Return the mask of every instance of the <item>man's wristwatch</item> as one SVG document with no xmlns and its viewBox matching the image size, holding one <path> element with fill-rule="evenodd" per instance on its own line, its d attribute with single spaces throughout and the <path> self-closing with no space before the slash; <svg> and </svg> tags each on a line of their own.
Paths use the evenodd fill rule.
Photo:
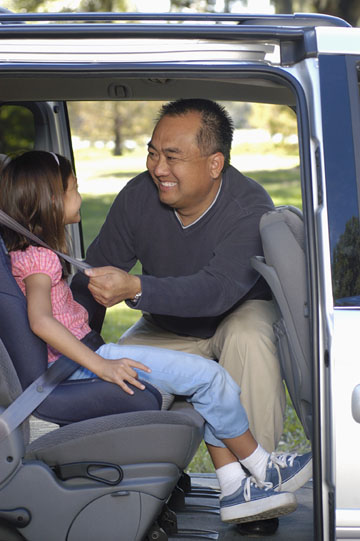
<svg viewBox="0 0 360 541">
<path fill-rule="evenodd" d="M 136 304 L 139 300 L 141 298 L 142 292 L 137 292 L 139 293 L 135 294 L 134 298 L 129 301 L 133 304 Z"/>
</svg>

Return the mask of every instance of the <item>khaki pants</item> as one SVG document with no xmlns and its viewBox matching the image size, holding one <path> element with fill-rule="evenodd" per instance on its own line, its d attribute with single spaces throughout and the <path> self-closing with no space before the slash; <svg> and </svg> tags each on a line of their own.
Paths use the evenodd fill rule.
<svg viewBox="0 0 360 541">
<path fill-rule="evenodd" d="M 146 314 L 121 337 L 119 344 L 139 344 L 165 348 L 192 353 L 216 360 L 226 369 L 241 388 L 241 401 L 247 413 L 251 431 L 258 442 L 269 452 L 275 450 L 282 434 L 285 405 L 285 392 L 280 371 L 272 325 L 276 317 L 272 301 L 250 300 L 242 305 L 223 320 L 212 337 L 207 339 L 180 336 L 162 329 L 155 325 L 150 315 Z"/>
</svg>

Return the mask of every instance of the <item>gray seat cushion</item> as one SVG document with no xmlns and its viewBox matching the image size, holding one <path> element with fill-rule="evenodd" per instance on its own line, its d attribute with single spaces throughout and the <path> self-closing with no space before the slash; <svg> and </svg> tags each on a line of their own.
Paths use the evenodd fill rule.
<svg viewBox="0 0 360 541">
<path fill-rule="evenodd" d="M 176 406 L 175 411 L 154 411 L 134 412 L 97 418 L 71 424 L 52 431 L 32 442 L 27 448 L 25 458 L 29 460 L 35 459 L 42 460 L 50 466 L 63 463 L 81 461 L 104 461 L 122 465 L 155 462 L 171 462 L 183 470 L 187 466 L 201 441 L 203 433 L 203 418 L 191 407 L 186 404 Z"/>
</svg>

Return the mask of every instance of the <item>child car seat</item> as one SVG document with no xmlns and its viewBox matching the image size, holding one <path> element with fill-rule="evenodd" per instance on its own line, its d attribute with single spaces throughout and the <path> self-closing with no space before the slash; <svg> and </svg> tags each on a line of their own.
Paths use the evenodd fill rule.
<svg viewBox="0 0 360 541">
<path fill-rule="evenodd" d="M 172 411 L 159 411 L 161 400 L 157 390 L 149 386 L 146 391 L 140 391 L 132 397 L 113 384 L 95 380 L 60 383 L 35 412 L 38 417 L 64 425 L 29 443 L 29 425 L 27 420 L 10 433 L 0 414 L 0 541 L 24 540 L 33 541 L 95 541 L 101 540 L 138 541 L 143 540 L 173 489 L 183 469 L 189 464 L 203 436 L 203 419 L 191 406 L 183 402 L 176 403 Z M 17 401 L 24 396 L 23 392 L 46 368 L 47 353 L 45 344 L 31 333 L 27 319 L 26 302 L 11 273 L 4 244 L 0 240 L 0 412 L 12 404 L 16 414 Z M 30 406 L 24 414 L 31 415 Z"/>
<path fill-rule="evenodd" d="M 252 265 L 265 279 L 271 288 L 279 316 L 274 328 L 280 362 L 283 376 L 296 412 L 303 426 L 306 436 L 311 440 L 312 430 L 312 378 L 311 341 L 308 300 L 308 294 L 306 280 L 306 265 L 304 243 L 304 227 L 302 214 L 300 210 L 291 206 L 284 206 L 263 214 L 260 223 L 260 230 L 265 258 L 259 256 L 252 258 Z"/>
</svg>

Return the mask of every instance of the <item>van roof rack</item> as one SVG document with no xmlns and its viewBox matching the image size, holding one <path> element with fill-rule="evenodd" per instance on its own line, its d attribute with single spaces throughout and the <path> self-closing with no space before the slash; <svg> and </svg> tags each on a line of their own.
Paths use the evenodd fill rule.
<svg viewBox="0 0 360 541">
<path fill-rule="evenodd" d="M 8 11 L 4 12 L 0 9 L 0 23 L 38 22 L 42 23 L 49 22 L 80 22 L 84 23 L 91 22 L 111 22 L 138 21 L 175 22 L 182 23 L 186 22 L 223 23 L 233 23 L 239 25 L 280 26 L 287 27 L 304 27 L 327 26 L 347 27 L 351 25 L 341 18 L 323 14 L 305 13 L 283 14 L 273 15 L 263 14 L 201 13 L 134 13 L 96 12 L 72 13 L 68 12 L 52 13 L 12 13 Z"/>
<path fill-rule="evenodd" d="M 0 10 L 0 34 L 2 39 L 70 39 L 81 40 L 90 37 L 94 39 L 133 39 L 154 39 L 161 38 L 171 40 L 185 40 L 189 39 L 235 41 L 244 43 L 257 41 L 275 43 L 280 47 L 281 63 L 291 65 L 305 58 L 315 56 L 317 51 L 315 30 L 316 26 L 351 27 L 346 21 L 330 15 L 298 13 L 286 15 L 266 15 L 195 13 L 108 13 L 29 13 L 25 14 L 5 13 Z"/>
</svg>

